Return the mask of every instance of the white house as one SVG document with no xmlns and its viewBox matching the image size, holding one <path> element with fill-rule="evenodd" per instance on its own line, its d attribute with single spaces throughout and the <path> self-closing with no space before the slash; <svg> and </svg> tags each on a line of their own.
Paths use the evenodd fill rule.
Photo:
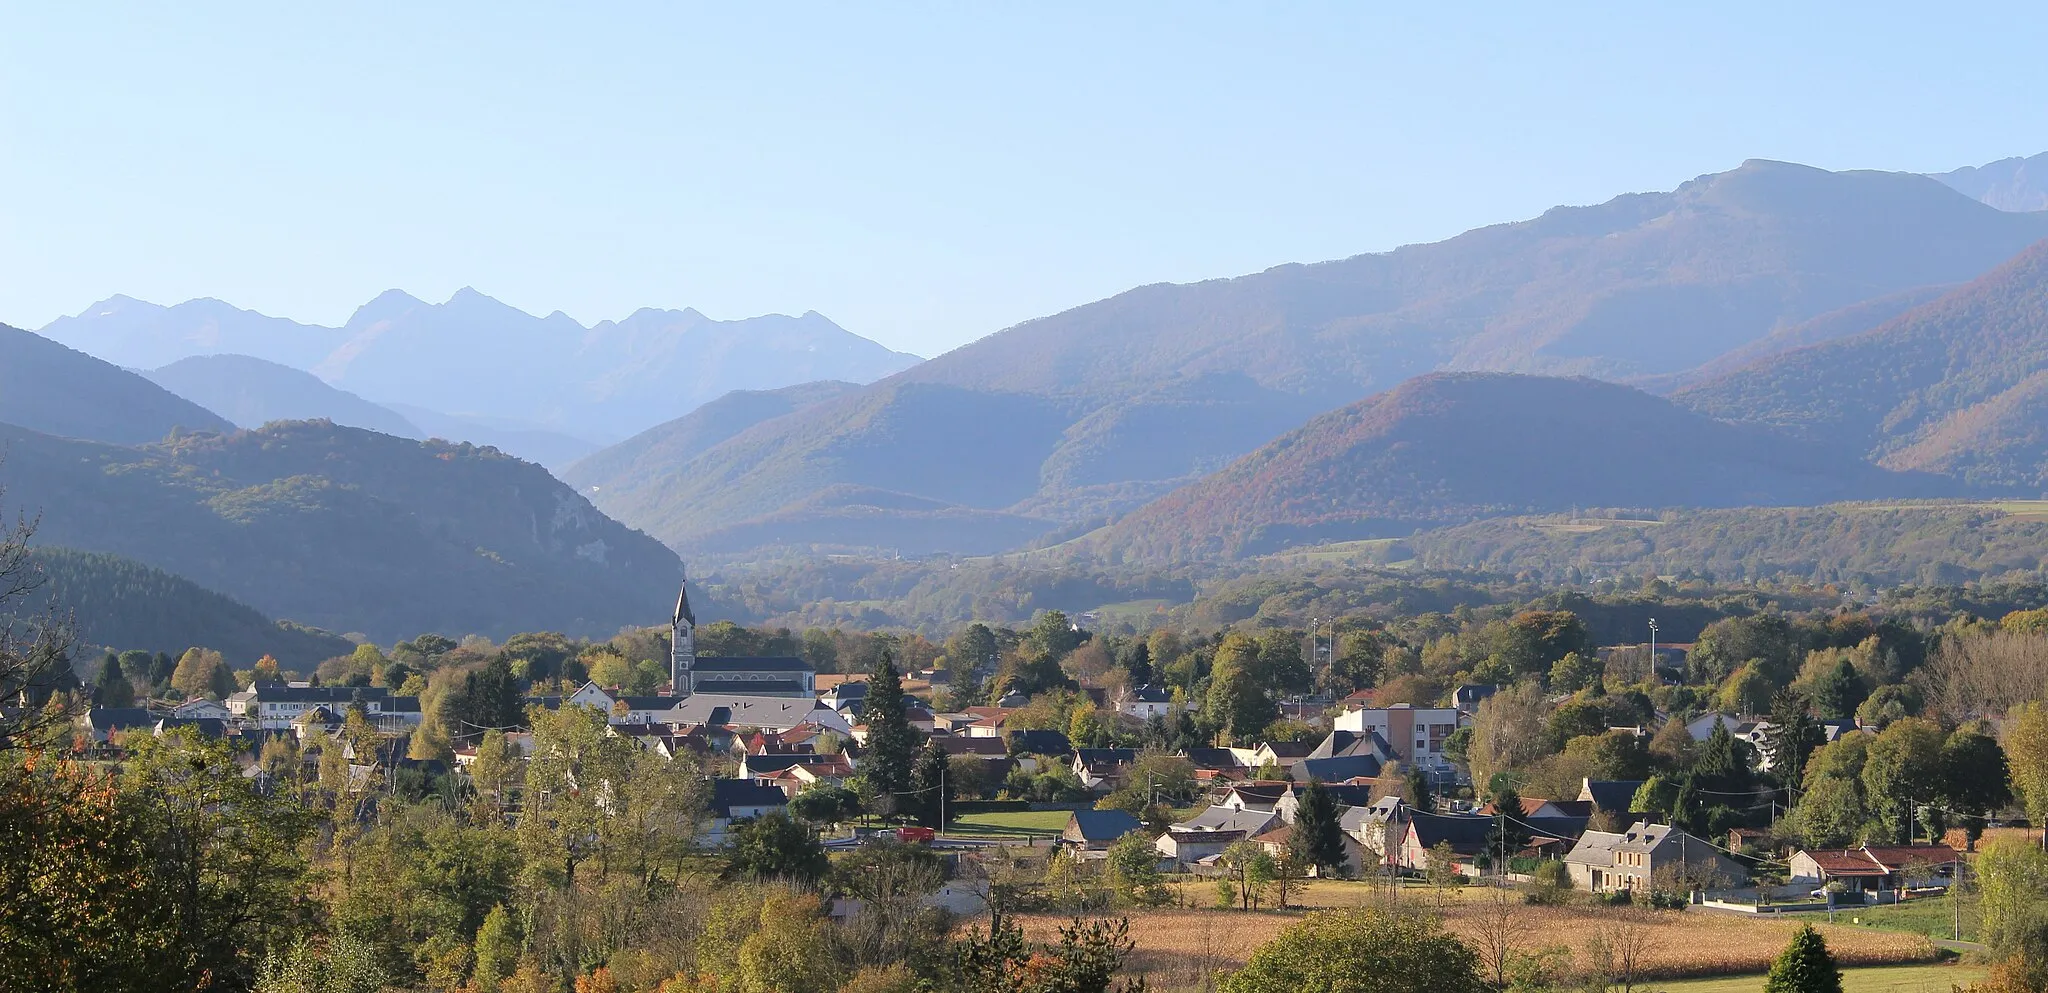
<svg viewBox="0 0 2048 993">
<path fill-rule="evenodd" d="M 1171 692 L 1159 687 L 1146 685 L 1126 689 L 1120 695 L 1116 705 L 1118 712 L 1140 720 L 1148 720 L 1153 717 L 1168 717 L 1172 712 Z"/>
</svg>

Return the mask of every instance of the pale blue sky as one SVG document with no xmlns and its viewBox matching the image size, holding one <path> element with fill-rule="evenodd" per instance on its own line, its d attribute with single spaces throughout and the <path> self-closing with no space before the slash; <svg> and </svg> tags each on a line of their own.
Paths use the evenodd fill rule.
<svg viewBox="0 0 2048 993">
<path fill-rule="evenodd" d="M 1680 5 L 1268 4 L 726 4 L 708 8 L 666 4 L 80 4 L 9 2 L 0 14 L 0 322 L 34 327 L 118 291 L 164 303 L 208 295 L 278 315 L 330 324 L 390 286 L 438 301 L 465 284 L 535 313 L 560 309 L 587 323 L 647 306 L 694 306 L 717 318 L 817 309 L 860 334 L 927 356 L 1008 325 L 1148 282 L 1193 280 L 1389 248 L 1629 191 L 1659 189 L 1760 156 L 1825 166 L 1935 171 L 2048 149 L 2048 5 Z"/>
</svg>

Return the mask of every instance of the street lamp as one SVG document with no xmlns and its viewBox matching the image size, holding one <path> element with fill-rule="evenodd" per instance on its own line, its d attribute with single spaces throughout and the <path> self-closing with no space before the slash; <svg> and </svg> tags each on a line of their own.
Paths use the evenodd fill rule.
<svg viewBox="0 0 2048 993">
<path fill-rule="evenodd" d="M 1662 683 L 1656 671 L 1657 662 L 1656 643 L 1658 628 L 1657 621 L 1653 617 L 1648 619 L 1648 626 L 1650 634 L 1649 649 L 1649 663 L 1651 668 L 1650 677 L 1653 683 Z"/>
</svg>

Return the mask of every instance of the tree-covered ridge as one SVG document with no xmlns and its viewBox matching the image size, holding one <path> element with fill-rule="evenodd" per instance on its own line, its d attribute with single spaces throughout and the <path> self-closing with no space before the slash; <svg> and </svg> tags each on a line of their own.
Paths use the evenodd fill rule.
<svg viewBox="0 0 2048 993">
<path fill-rule="evenodd" d="M 251 606 L 180 577 L 118 556 L 42 547 L 33 558 L 47 584 L 41 592 L 78 619 L 80 640 L 89 645 L 178 654 L 195 645 L 208 646 L 231 658 L 247 660 L 270 654 L 284 667 L 309 669 L 323 659 L 349 653 L 355 646 L 342 637 L 286 622 L 272 621 Z"/>
<path fill-rule="evenodd" d="M 1459 523 L 1483 517 L 1594 505 L 1654 507 L 1807 504 L 1846 498 L 1937 494 L 1949 485 L 1938 479 L 1891 473 L 1817 446 L 1711 420 L 1634 389 L 1583 379 L 1462 373 L 1425 376 L 1368 400 L 1325 414 L 1216 473 L 1156 501 L 1088 540 L 1106 556 L 1140 560 L 1187 560 L 1254 554 L 1297 543 L 1404 535 L 1424 526 Z"/>
<path fill-rule="evenodd" d="M 1192 477 L 1212 471 L 1314 415 L 1435 369 L 1462 368 L 1616 377 L 1679 372 L 1803 320 L 1915 288 L 1968 280 L 2048 233 L 2048 216 L 2001 213 L 1924 177 L 1878 173 L 1830 173 L 1782 163 L 1754 162 L 1665 193 L 1623 196 L 1599 206 L 1558 208 L 1534 220 L 1479 229 L 1446 241 L 1314 265 L 1289 265 L 1234 279 L 1145 287 L 1002 331 L 848 396 L 757 425 L 673 472 L 675 484 L 605 508 L 679 547 L 740 522 L 770 522 L 745 536 L 759 545 L 805 542 L 809 510 L 769 519 L 834 484 L 855 484 L 990 511 L 1022 512 L 1066 525 L 1123 512 Z M 879 506 L 875 516 L 929 531 L 930 547 L 944 547 L 950 522 Z"/>
<path fill-rule="evenodd" d="M 10 505 L 43 513 L 41 539 L 53 545 L 117 554 L 174 573 L 284 619 L 391 640 L 425 631 L 498 635 L 541 626 L 597 635 L 664 615 L 682 571 L 672 551 L 608 519 L 540 468 L 486 448 L 406 440 L 322 422 L 281 422 L 259 430 L 182 436 L 154 445 L 123 449 L 5 428 Z"/>
<path fill-rule="evenodd" d="M 636 489 L 667 487 L 689 461 L 718 444 L 764 421 L 859 390 L 857 384 L 827 380 L 768 390 L 734 390 L 674 420 L 664 422 L 576 462 L 563 473 L 563 480 L 610 505 L 647 497 L 636 493 Z"/>
<path fill-rule="evenodd" d="M 1866 454 L 1890 467 L 1941 472 L 1980 484 L 2042 489 L 2048 478 L 2048 432 L 2042 431 L 2044 376 L 2048 376 L 2048 244 L 2042 242 L 1971 283 L 1865 333 L 1773 357 L 1676 395 L 1675 401 L 1717 418 L 1766 425 Z"/>
<path fill-rule="evenodd" d="M 231 430 L 233 425 L 216 414 L 170 392 L 143 377 L 30 332 L 0 324 L 0 423 L 17 425 L 48 434 L 120 444 L 137 444 L 158 441 L 176 429 L 199 431 Z"/>
</svg>

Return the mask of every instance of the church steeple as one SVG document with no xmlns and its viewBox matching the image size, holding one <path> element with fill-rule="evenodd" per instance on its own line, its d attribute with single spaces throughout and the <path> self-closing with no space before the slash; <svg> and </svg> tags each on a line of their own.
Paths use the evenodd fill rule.
<svg viewBox="0 0 2048 993">
<path fill-rule="evenodd" d="M 678 696 L 689 696 L 693 690 L 693 671 L 696 659 L 694 644 L 694 615 L 687 597 L 687 578 L 685 574 L 672 619 L 672 649 L 671 658 L 672 694 Z"/>
</svg>

